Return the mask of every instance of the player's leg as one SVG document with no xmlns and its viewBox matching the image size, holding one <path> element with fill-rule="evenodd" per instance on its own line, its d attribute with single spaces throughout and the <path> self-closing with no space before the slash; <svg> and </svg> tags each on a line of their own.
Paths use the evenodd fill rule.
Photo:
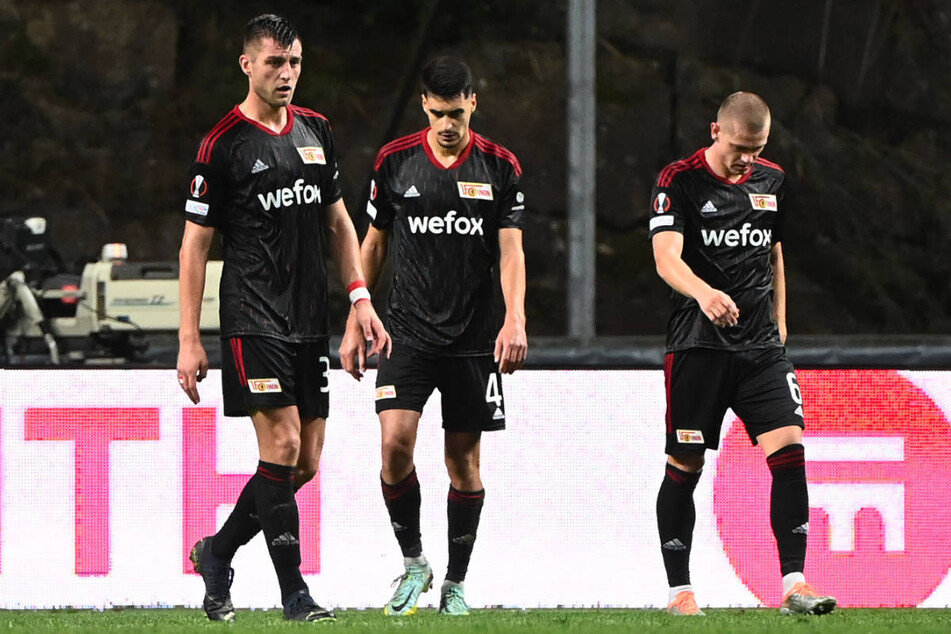
<svg viewBox="0 0 951 634">
<path fill-rule="evenodd" d="M 260 459 L 254 490 L 257 513 L 281 589 L 282 602 L 287 600 L 292 594 L 306 588 L 300 572 L 299 514 L 294 493 L 294 482 L 301 443 L 299 414 L 296 406 L 262 409 L 251 414 L 257 436 Z"/>
<path fill-rule="evenodd" d="M 293 383 L 293 378 L 289 373 L 288 351 L 283 344 L 264 338 L 256 337 L 236 338 L 222 340 L 222 389 L 225 416 L 243 417 L 256 408 L 284 406 L 294 403 L 291 396 L 284 388 Z M 196 571 L 202 575 L 205 585 L 204 609 L 210 619 L 231 621 L 235 616 L 230 596 L 230 588 L 232 576 L 231 561 L 238 548 L 248 542 L 260 529 L 256 504 L 256 492 L 258 480 L 263 477 L 259 470 L 248 481 L 240 494 L 230 515 L 217 533 L 199 540 L 192 549 L 190 556 Z M 254 389 L 255 385 L 282 389 Z"/>
<path fill-rule="evenodd" d="M 667 354 L 665 358 L 665 383 L 667 399 L 665 451 L 668 455 L 664 475 L 657 498 L 656 509 L 661 550 L 668 582 L 668 612 L 677 615 L 704 615 L 697 605 L 691 581 L 689 565 L 696 517 L 694 493 L 704 465 L 706 449 L 717 449 L 720 429 L 726 408 L 724 395 L 730 356 L 714 351 L 696 349 Z"/>
<path fill-rule="evenodd" d="M 415 471 L 414 454 L 420 412 L 392 409 L 380 412 L 382 465 L 381 472 L 381 486 L 384 499 L 397 540 L 404 557 L 408 560 L 422 558 L 422 549 L 419 518 L 421 503 L 420 485 Z"/>
<path fill-rule="evenodd" d="M 422 548 L 420 525 L 421 491 L 414 464 L 413 456 L 420 413 L 412 410 L 400 410 L 392 409 L 380 412 L 382 444 L 381 488 L 393 530 L 403 556 L 404 573 L 395 580 L 396 589 L 384 608 L 384 613 L 389 616 L 409 616 L 416 612 L 420 594 L 429 590 L 432 584 L 433 574 Z"/>
<path fill-rule="evenodd" d="M 445 358 L 441 360 L 440 380 L 437 384 L 442 396 L 445 462 L 450 479 L 450 487 L 447 498 L 448 536 L 448 564 L 446 576 L 441 588 L 440 613 L 455 616 L 465 616 L 470 612 L 464 596 L 464 584 L 477 535 L 485 494 L 480 472 L 481 432 L 502 430 L 505 426 L 505 407 L 501 375 L 491 354 L 477 357 Z"/>
<path fill-rule="evenodd" d="M 770 496 L 770 524 L 776 541 L 783 586 L 783 601 L 780 611 L 785 614 L 825 614 L 835 609 L 836 599 L 821 596 L 805 581 L 804 570 L 809 524 L 809 508 L 803 437 L 802 399 L 793 368 L 781 349 L 744 353 L 745 363 L 750 369 L 745 375 L 738 390 L 734 409 L 743 421 L 753 442 L 762 448 L 772 477 Z"/>
<path fill-rule="evenodd" d="M 703 615 L 696 603 L 690 577 L 689 564 L 696 513 L 693 495 L 704 465 L 704 455 L 681 454 L 668 456 L 664 477 L 657 497 L 656 508 L 659 535 L 663 560 L 668 581 L 668 612 L 677 615 Z"/>
<path fill-rule="evenodd" d="M 293 483 L 294 493 L 317 475 L 323 446 L 326 427 L 326 418 L 329 412 L 329 355 L 328 340 L 322 340 L 303 343 L 296 346 L 295 367 L 295 390 L 298 413 L 300 418 L 300 444 Z M 326 621 L 335 619 L 333 612 L 318 605 L 305 586 L 292 594 L 283 601 L 284 619 L 296 621 Z M 313 545 L 303 544 L 299 547 L 313 547 Z"/>
<path fill-rule="evenodd" d="M 450 478 L 450 486 L 447 499 L 448 539 L 448 565 L 445 580 L 441 588 L 440 613 L 459 616 L 468 614 L 469 609 L 464 599 L 463 587 L 476 538 L 485 496 L 479 468 L 481 432 L 445 432 L 445 461 Z"/>
<path fill-rule="evenodd" d="M 225 391 L 226 411 L 231 402 L 240 413 L 253 403 L 269 405 L 281 402 L 272 400 L 262 401 L 260 395 L 252 395 L 245 375 L 250 371 L 252 376 L 264 376 L 270 374 L 266 368 L 276 364 L 280 367 L 294 366 L 293 386 L 299 412 L 304 418 L 301 424 L 301 444 L 294 481 L 295 491 L 312 479 L 317 471 L 324 440 L 325 420 L 329 407 L 327 372 L 329 368 L 328 342 L 324 340 L 289 346 L 272 341 L 248 338 L 228 340 L 223 350 L 223 381 L 227 387 Z M 211 552 L 205 557 L 209 570 L 218 562 L 224 562 L 219 569 L 226 563 L 230 570 L 230 562 L 238 549 L 252 539 L 261 529 L 255 505 L 255 482 L 263 476 L 259 470 L 244 487 L 231 513 L 217 534 L 202 541 L 202 548 L 196 547 L 194 557 L 200 559 L 206 540 Z M 285 377 L 281 393 L 290 388 L 289 378 Z"/>
<path fill-rule="evenodd" d="M 318 471 L 324 443 L 327 416 L 329 412 L 329 343 L 326 338 L 318 341 L 308 342 L 299 345 L 295 363 L 296 400 L 301 421 L 301 443 L 295 479 L 295 491 L 299 489 L 316 476 Z"/>
<path fill-rule="evenodd" d="M 394 345 L 391 355 L 381 362 L 377 375 L 376 409 L 379 416 L 381 428 L 381 489 L 392 527 L 404 559 L 404 573 L 396 579 L 396 589 L 384 608 L 384 613 L 390 616 L 407 616 L 416 613 L 419 596 L 431 587 L 433 577 L 431 568 L 423 553 L 420 528 L 421 493 L 414 462 L 414 455 L 418 425 L 423 407 L 434 387 L 429 377 L 431 373 L 426 355 L 405 346 Z"/>
</svg>

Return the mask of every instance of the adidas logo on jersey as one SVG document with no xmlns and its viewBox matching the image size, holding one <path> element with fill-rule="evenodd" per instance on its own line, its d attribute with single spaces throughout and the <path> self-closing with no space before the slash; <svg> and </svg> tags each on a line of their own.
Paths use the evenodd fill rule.
<svg viewBox="0 0 951 634">
<path fill-rule="evenodd" d="M 406 190 L 404 194 L 404 198 L 419 197 L 420 194 L 415 185 L 411 185 L 409 189 Z"/>
<path fill-rule="evenodd" d="M 700 210 L 700 212 L 705 214 L 716 213 L 718 210 L 709 199 L 702 207 Z"/>
<path fill-rule="evenodd" d="M 269 165 L 265 164 L 259 159 L 257 159 L 254 164 L 251 170 L 251 174 L 255 174 L 269 169 Z"/>
</svg>

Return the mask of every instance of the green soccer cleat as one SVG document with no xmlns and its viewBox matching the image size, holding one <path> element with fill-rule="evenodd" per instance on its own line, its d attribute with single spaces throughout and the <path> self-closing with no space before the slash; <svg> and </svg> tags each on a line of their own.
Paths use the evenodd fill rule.
<svg viewBox="0 0 951 634">
<path fill-rule="evenodd" d="M 410 564 L 406 566 L 406 572 L 392 582 L 398 585 L 396 591 L 384 608 L 384 614 L 388 616 L 408 616 L 416 613 L 420 594 L 429 590 L 432 586 L 433 574 L 429 564 Z"/>
<path fill-rule="evenodd" d="M 443 584 L 441 588 L 441 596 L 440 600 L 439 613 L 452 616 L 466 616 L 470 614 L 469 607 L 465 601 L 464 596 L 464 589 L 461 583 L 452 582 L 447 580 Z"/>
<path fill-rule="evenodd" d="M 819 596 L 809 583 L 799 582 L 784 596 L 779 612 L 784 615 L 824 615 L 833 611 L 837 604 L 836 599 L 828 596 Z"/>
</svg>

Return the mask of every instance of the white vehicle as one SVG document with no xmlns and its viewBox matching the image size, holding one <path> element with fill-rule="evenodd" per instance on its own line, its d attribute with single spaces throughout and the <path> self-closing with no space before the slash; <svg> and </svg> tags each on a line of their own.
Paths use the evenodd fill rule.
<svg viewBox="0 0 951 634">
<path fill-rule="evenodd" d="M 18 359 L 39 359 L 38 350 L 53 365 L 111 359 L 118 362 L 132 360 L 147 348 L 149 333 L 175 333 L 179 323 L 178 262 L 129 262 L 125 244 L 108 244 L 103 247 L 100 260 L 86 264 L 80 275 L 59 273 L 55 255 L 46 243 L 46 222 L 44 218 L 0 218 L 0 332 L 4 334 L 3 365 L 17 364 Z M 222 261 L 208 261 L 200 325 L 202 332 L 218 332 L 218 290 L 222 267 Z"/>
</svg>

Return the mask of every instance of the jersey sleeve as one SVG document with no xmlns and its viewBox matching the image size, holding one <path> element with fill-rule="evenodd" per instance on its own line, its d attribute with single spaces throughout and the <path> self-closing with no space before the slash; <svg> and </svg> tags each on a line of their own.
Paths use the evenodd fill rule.
<svg viewBox="0 0 951 634">
<path fill-rule="evenodd" d="M 367 204 L 367 213 L 371 219 L 371 224 L 379 230 L 389 230 L 393 222 L 394 216 L 394 210 L 391 203 L 392 195 L 385 177 L 387 163 L 384 159 L 373 172 L 371 178 L 369 197 Z"/>
<path fill-rule="evenodd" d="M 786 220 L 786 208 L 789 203 L 790 197 L 788 194 L 787 187 L 784 180 L 782 184 L 778 187 L 776 194 L 778 207 L 776 219 L 773 231 L 772 243 L 782 242 L 784 239 Z"/>
<path fill-rule="evenodd" d="M 328 169 L 322 170 L 320 186 L 320 190 L 327 193 L 323 200 L 323 205 L 329 205 L 334 203 L 342 198 L 342 193 L 339 182 L 339 168 L 336 155 L 335 146 L 335 141 L 332 130 L 329 124 L 325 122 L 323 133 L 323 141 L 325 153 L 325 158 Z"/>
<path fill-rule="evenodd" d="M 222 163 L 225 159 L 220 156 L 220 152 L 216 150 L 208 162 L 201 162 L 196 159 L 192 164 L 188 172 L 188 183 L 184 208 L 186 220 L 205 226 L 218 227 L 224 222 L 225 193 L 227 189 L 227 171 L 222 168 Z"/>
<path fill-rule="evenodd" d="M 684 228 L 684 221 L 683 206 L 686 202 L 683 198 L 682 190 L 678 187 L 675 179 L 668 182 L 655 182 L 651 196 L 651 205 L 648 237 L 651 238 L 658 233 L 665 231 L 676 231 L 683 234 Z"/>
<path fill-rule="evenodd" d="M 523 225 L 523 217 L 525 206 L 523 193 L 520 186 L 521 171 L 513 166 L 508 179 L 500 193 L 499 210 L 500 208 L 499 228 L 516 228 L 521 229 Z"/>
</svg>

